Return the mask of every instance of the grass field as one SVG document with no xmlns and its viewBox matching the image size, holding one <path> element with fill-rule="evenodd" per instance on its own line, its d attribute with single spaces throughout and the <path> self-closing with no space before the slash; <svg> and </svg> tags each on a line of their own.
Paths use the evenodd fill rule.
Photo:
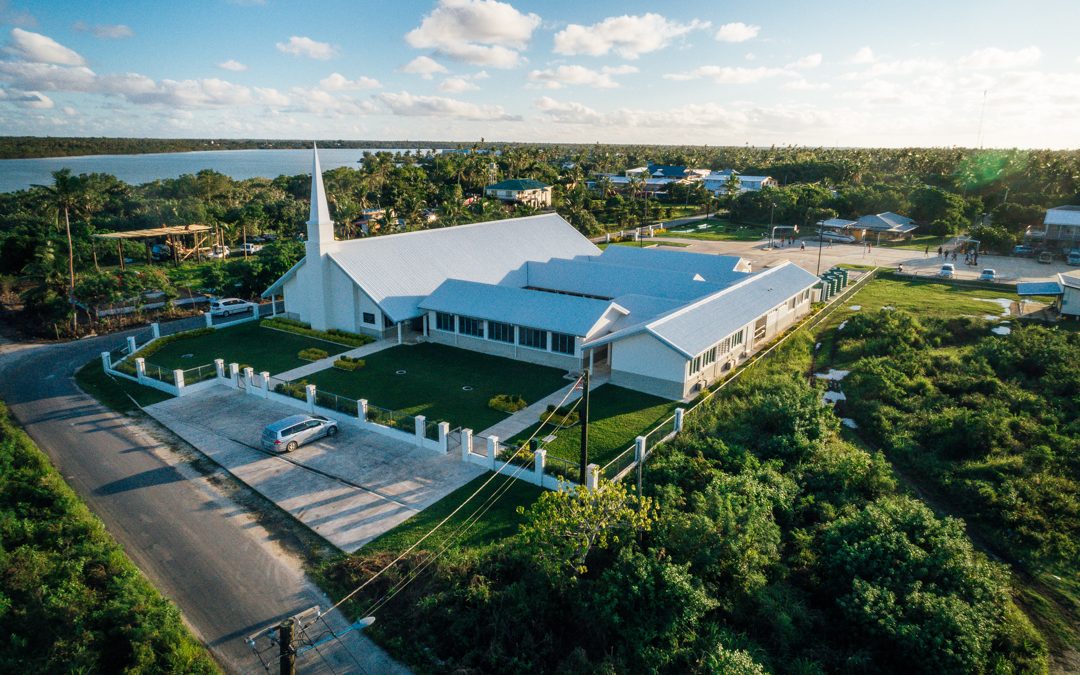
<svg viewBox="0 0 1080 675">
<path fill-rule="evenodd" d="M 755 225 L 737 225 L 725 220 L 711 218 L 702 222 L 708 225 L 703 229 L 697 229 L 700 223 L 695 223 L 687 227 L 658 234 L 657 237 L 671 237 L 715 241 L 756 241 L 768 237 L 769 231 L 768 227 Z"/>
<path fill-rule="evenodd" d="M 266 371 L 275 374 L 306 364 L 296 355 L 300 350 L 313 347 L 325 350 L 332 355 L 347 351 L 351 347 L 259 326 L 258 322 L 250 322 L 235 327 L 218 330 L 213 333 L 175 341 L 166 345 L 147 358 L 147 362 L 169 370 L 176 368 L 185 369 L 210 363 L 217 358 L 224 359 L 226 364 L 234 362 L 250 366 L 257 372 Z"/>
<path fill-rule="evenodd" d="M 602 250 L 610 246 L 619 246 L 640 247 L 647 248 L 659 246 L 679 248 L 684 248 L 690 245 L 682 242 L 651 242 L 647 240 L 643 246 L 641 242 L 625 241 L 596 244 Z"/>
<path fill-rule="evenodd" d="M 140 406 L 147 406 L 171 398 L 167 393 L 120 378 L 114 378 L 105 374 L 100 358 L 94 358 L 76 372 L 76 382 L 83 391 L 108 407 L 118 412 L 126 413 L 134 411 Z"/>
<path fill-rule="evenodd" d="M 430 421 L 444 421 L 479 432 L 504 419 L 508 414 L 488 407 L 488 401 L 497 394 L 519 394 L 531 403 L 570 383 L 562 377 L 565 371 L 437 344 L 426 343 L 413 346 L 396 346 L 365 357 L 366 366 L 353 372 L 331 369 L 318 372 L 307 380 L 323 390 L 355 399 L 366 398 L 370 404 L 411 415 L 422 414 Z"/>
<path fill-rule="evenodd" d="M 589 461 L 602 467 L 619 453 L 631 446 L 638 435 L 643 435 L 672 414 L 679 403 L 613 385 L 607 384 L 592 391 L 590 396 Z M 579 462 L 581 435 L 581 425 L 576 425 L 557 432 L 556 439 L 544 445 L 548 454 L 574 462 Z M 512 445 L 525 441 L 541 424 L 537 423 L 508 441 Z M 554 426 L 548 425 L 537 434 L 537 438 L 542 438 L 554 431 Z"/>
</svg>

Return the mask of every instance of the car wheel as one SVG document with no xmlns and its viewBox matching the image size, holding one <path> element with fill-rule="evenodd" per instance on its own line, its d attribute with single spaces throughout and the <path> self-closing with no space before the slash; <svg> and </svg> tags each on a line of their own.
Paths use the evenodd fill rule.
<svg viewBox="0 0 1080 675">
<path fill-rule="evenodd" d="M 294 441 L 293 442 L 289 442 L 286 446 L 286 453 L 290 453 L 294 451 L 298 448 L 298 443 Z"/>
<path fill-rule="evenodd" d="M 332 437 L 337 434 L 338 430 L 337 426 L 331 426 L 327 428 L 326 434 L 328 437 Z"/>
</svg>

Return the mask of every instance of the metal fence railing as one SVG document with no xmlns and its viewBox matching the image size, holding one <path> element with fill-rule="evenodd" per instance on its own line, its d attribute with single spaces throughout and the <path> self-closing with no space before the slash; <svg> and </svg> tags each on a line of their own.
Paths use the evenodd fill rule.
<svg viewBox="0 0 1080 675">
<path fill-rule="evenodd" d="M 545 459 L 545 474 L 570 480 L 577 481 L 579 477 L 580 469 L 579 462 L 569 460 L 548 454 Z"/>
<path fill-rule="evenodd" d="M 144 362 L 146 376 L 170 384 L 174 383 L 175 377 L 174 379 L 173 370 L 148 362 Z"/>
<path fill-rule="evenodd" d="M 398 429 L 410 433 L 415 433 L 415 417 L 398 411 L 384 408 L 372 404 L 368 404 L 367 411 L 367 420 L 374 423 L 384 426 Z"/>
<path fill-rule="evenodd" d="M 600 476 L 609 480 L 617 480 L 624 472 L 635 464 L 636 458 L 636 445 L 631 445 L 630 447 L 621 452 L 600 469 Z"/>
<path fill-rule="evenodd" d="M 438 421 L 426 420 L 425 423 L 425 439 L 438 441 L 439 439 Z"/>
<path fill-rule="evenodd" d="M 212 363 L 183 370 L 184 378 L 184 384 L 187 385 L 198 383 L 216 377 L 216 366 Z"/>
<path fill-rule="evenodd" d="M 306 390 L 305 392 L 306 381 L 290 381 L 270 376 L 266 384 L 270 391 L 301 400 L 306 400 Z M 260 388 L 264 386 L 261 376 L 257 373 L 253 373 L 252 380 L 252 386 L 256 388 Z"/>
<path fill-rule="evenodd" d="M 315 401 L 316 405 L 349 415 L 353 417 L 358 417 L 358 401 L 344 396 L 316 389 Z"/>
<path fill-rule="evenodd" d="M 534 455 L 528 448 L 528 446 L 500 446 L 499 452 L 496 458 L 502 461 L 519 466 L 528 467 L 534 466 L 535 462 Z"/>
</svg>

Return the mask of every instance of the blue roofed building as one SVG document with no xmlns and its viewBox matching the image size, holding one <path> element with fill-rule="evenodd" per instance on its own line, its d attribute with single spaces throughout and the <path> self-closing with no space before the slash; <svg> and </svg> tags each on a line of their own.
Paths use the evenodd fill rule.
<svg viewBox="0 0 1080 675">
<path fill-rule="evenodd" d="M 613 246 L 602 251 L 555 213 L 345 241 L 334 241 L 316 154 L 306 257 L 264 292 L 264 297 L 284 296 L 285 312 L 322 330 L 333 328 L 404 341 L 429 341 L 578 372 L 585 367 L 619 385 L 673 399 L 689 399 L 809 312 L 817 277 L 788 261 L 754 274 L 740 257 Z"/>
</svg>

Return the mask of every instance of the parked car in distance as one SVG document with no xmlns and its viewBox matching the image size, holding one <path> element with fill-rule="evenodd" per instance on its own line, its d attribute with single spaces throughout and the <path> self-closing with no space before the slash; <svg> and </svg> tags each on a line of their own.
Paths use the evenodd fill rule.
<svg viewBox="0 0 1080 675">
<path fill-rule="evenodd" d="M 228 246 L 214 245 L 209 255 L 210 258 L 227 258 L 231 252 Z"/>
<path fill-rule="evenodd" d="M 1053 261 L 1053 256 L 1052 252 L 1048 251 L 1044 251 L 1039 254 L 1037 258 L 1037 262 L 1045 264 L 1051 264 Z"/>
<path fill-rule="evenodd" d="M 239 249 L 241 253 L 247 255 L 251 255 L 256 253 L 262 249 L 262 246 L 254 243 L 243 243 Z"/>
<path fill-rule="evenodd" d="M 168 244 L 162 243 L 154 244 L 151 248 L 151 257 L 155 260 L 164 260 L 170 258 L 172 255 L 172 249 Z"/>
<path fill-rule="evenodd" d="M 994 281 L 997 279 L 996 270 L 988 268 L 982 270 L 979 277 L 979 281 Z"/>
<path fill-rule="evenodd" d="M 854 236 L 833 232 L 825 232 L 820 234 L 821 240 L 843 243 L 853 243 L 857 240 Z"/>
<path fill-rule="evenodd" d="M 945 278 L 954 278 L 955 266 L 951 263 L 946 264 L 942 265 L 937 274 L 938 277 Z"/>
<path fill-rule="evenodd" d="M 236 298 L 219 298 L 211 301 L 210 311 L 212 316 L 229 316 L 233 314 L 246 312 L 252 309 L 254 305 L 252 303 Z"/>
<path fill-rule="evenodd" d="M 1030 256 L 1034 254 L 1034 250 L 1032 247 L 1024 245 L 1016 245 L 1013 250 L 1013 255 L 1020 256 Z"/>
<path fill-rule="evenodd" d="M 305 443 L 324 437 L 333 437 L 338 431 L 337 422 L 322 416 L 298 414 L 290 416 L 267 425 L 264 429 L 261 438 L 262 448 L 269 451 L 284 452 L 292 452 Z"/>
<path fill-rule="evenodd" d="M 1080 265 L 1080 248 L 1074 248 L 1068 253 L 1066 261 L 1068 265 L 1076 266 Z"/>
</svg>

